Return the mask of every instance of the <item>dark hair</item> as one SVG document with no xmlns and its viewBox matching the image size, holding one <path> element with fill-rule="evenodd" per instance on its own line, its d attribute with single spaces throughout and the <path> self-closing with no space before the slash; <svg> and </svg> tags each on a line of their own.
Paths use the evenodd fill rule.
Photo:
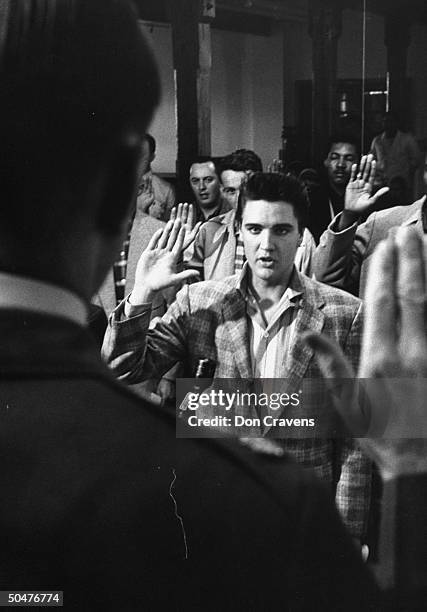
<svg viewBox="0 0 427 612">
<path fill-rule="evenodd" d="M 299 180 L 292 175 L 286 175 L 278 173 L 256 173 L 249 178 L 243 189 L 236 213 L 236 217 L 239 222 L 241 221 L 245 205 L 248 200 L 265 200 L 269 202 L 283 202 L 292 205 L 295 216 L 298 221 L 298 226 L 301 233 L 306 224 L 308 213 L 308 201 L 303 187 Z"/>
<path fill-rule="evenodd" d="M 221 158 L 217 157 L 203 156 L 198 156 L 192 160 L 189 167 L 189 171 L 190 173 L 191 166 L 195 164 L 202 164 L 212 162 L 214 166 L 218 179 L 220 178 L 220 162 Z"/>
<path fill-rule="evenodd" d="M 60 240 L 61 226 L 84 201 L 90 179 L 95 176 L 103 164 L 119 157 L 118 142 L 127 129 L 144 134 L 160 95 L 158 73 L 150 51 L 141 34 L 132 5 L 125 0 L 73 0 L 50 2 L 43 0 L 7 0 L 1 4 L 0 53 L 0 223 L 1 241 L 19 239 L 23 244 L 38 237 L 38 244 L 45 245 L 47 241 Z M 123 218 L 128 212 L 128 203 L 110 201 L 102 212 L 102 220 L 106 229 L 117 230 Z M 133 143 L 134 148 L 139 150 L 139 143 Z"/>
<path fill-rule="evenodd" d="M 345 143 L 350 144 L 354 146 L 356 151 L 356 155 L 358 155 L 360 150 L 359 140 L 355 135 L 350 132 L 344 132 L 338 132 L 331 135 L 328 140 L 328 148 L 326 154 L 327 157 L 331 149 L 334 144 L 341 143 Z"/>
<path fill-rule="evenodd" d="M 254 151 L 245 149 L 237 149 L 237 150 L 221 159 L 219 165 L 220 175 L 223 171 L 228 170 L 247 172 L 245 171 L 262 172 L 262 163 L 259 157 Z"/>
<path fill-rule="evenodd" d="M 156 142 L 154 138 L 151 134 L 147 133 L 145 134 L 145 138 L 147 141 L 149 146 L 150 154 L 150 155 L 154 155 L 154 154 L 156 150 Z"/>
</svg>

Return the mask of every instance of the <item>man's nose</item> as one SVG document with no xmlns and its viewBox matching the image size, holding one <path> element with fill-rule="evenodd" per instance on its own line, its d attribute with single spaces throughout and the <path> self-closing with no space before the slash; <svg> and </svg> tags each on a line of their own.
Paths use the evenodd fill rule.
<svg viewBox="0 0 427 612">
<path fill-rule="evenodd" d="M 273 249 L 274 247 L 272 238 L 272 233 L 268 230 L 264 230 L 261 232 L 260 239 L 260 248 L 268 251 Z"/>
<path fill-rule="evenodd" d="M 337 161 L 337 166 L 340 167 L 346 167 L 346 163 L 344 158 L 343 157 L 339 157 Z"/>
</svg>

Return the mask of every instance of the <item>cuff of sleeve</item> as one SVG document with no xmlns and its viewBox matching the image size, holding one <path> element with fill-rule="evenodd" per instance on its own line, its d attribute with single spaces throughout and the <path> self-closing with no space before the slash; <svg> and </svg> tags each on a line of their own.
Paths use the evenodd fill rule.
<svg viewBox="0 0 427 612">
<path fill-rule="evenodd" d="M 144 314 L 151 314 L 152 304 L 151 302 L 143 303 L 144 304 L 134 305 L 129 302 L 130 293 L 117 308 L 122 307 L 122 312 L 126 318 L 130 318 Z"/>
<path fill-rule="evenodd" d="M 358 226 L 358 223 L 356 219 L 351 225 L 350 225 L 346 228 L 342 230 L 338 230 L 339 219 L 340 219 L 342 215 L 341 211 L 339 214 L 335 216 L 328 227 L 328 231 L 330 231 L 334 234 L 339 235 L 344 235 L 350 233 L 355 232 Z"/>
</svg>

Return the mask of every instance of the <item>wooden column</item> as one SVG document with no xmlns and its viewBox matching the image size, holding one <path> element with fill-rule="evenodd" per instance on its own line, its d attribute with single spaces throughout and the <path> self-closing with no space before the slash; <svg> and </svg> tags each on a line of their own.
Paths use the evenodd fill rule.
<svg viewBox="0 0 427 612">
<path fill-rule="evenodd" d="M 406 89 L 407 83 L 406 78 L 407 56 L 407 51 L 410 40 L 410 28 L 409 21 L 402 12 L 397 15 L 395 14 L 387 15 L 385 22 L 385 44 L 387 48 L 387 70 L 389 74 L 389 94 L 390 110 L 399 111 L 404 113 L 409 111 L 407 100 L 408 92 Z"/>
<path fill-rule="evenodd" d="M 201 0 L 171 0 L 170 5 L 170 12 L 172 27 L 175 86 L 175 98 L 177 125 L 177 160 L 176 167 L 178 178 L 178 197 L 186 197 L 188 186 L 188 169 L 192 160 L 199 155 L 211 156 L 211 100 L 210 89 L 211 67 L 211 44 L 210 21 L 214 13 L 214 3 Z"/>
<path fill-rule="evenodd" d="M 312 131 L 311 154 L 314 163 L 319 163 L 324 157 L 328 139 L 333 129 L 336 107 L 337 44 L 341 32 L 342 14 L 342 8 L 333 0 L 310 0 L 309 9 L 309 32 L 312 39 L 312 67 L 313 71 L 312 106 Z"/>
</svg>

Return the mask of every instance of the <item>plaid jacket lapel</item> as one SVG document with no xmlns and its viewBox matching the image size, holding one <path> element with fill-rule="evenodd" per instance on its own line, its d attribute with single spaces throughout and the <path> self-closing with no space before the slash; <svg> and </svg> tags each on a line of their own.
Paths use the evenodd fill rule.
<svg viewBox="0 0 427 612">
<path fill-rule="evenodd" d="M 310 361 L 313 356 L 313 351 L 301 338 L 306 331 L 321 332 L 324 321 L 324 315 L 321 310 L 317 309 L 311 304 L 303 303 L 300 307 L 297 315 L 295 327 L 295 341 L 291 349 L 289 364 L 289 370 L 286 377 L 288 381 L 288 393 L 292 393 L 298 391 L 302 380 L 306 373 Z"/>
<path fill-rule="evenodd" d="M 252 378 L 252 372 L 249 348 L 249 342 L 245 302 L 238 290 L 235 290 L 226 295 L 222 307 L 224 339 L 232 347 L 232 351 L 235 367 L 229 371 L 237 369 L 240 377 L 245 378 Z"/>
<path fill-rule="evenodd" d="M 299 276 L 304 288 L 304 294 L 299 306 L 295 323 L 295 341 L 291 349 L 287 376 L 289 387 L 289 394 L 298 390 L 301 380 L 305 375 L 310 361 L 313 355 L 313 350 L 302 340 L 302 336 L 306 331 L 321 332 L 324 324 L 324 314 L 321 309 L 324 303 L 324 301 L 313 287 L 305 284 L 302 275 Z"/>
</svg>

